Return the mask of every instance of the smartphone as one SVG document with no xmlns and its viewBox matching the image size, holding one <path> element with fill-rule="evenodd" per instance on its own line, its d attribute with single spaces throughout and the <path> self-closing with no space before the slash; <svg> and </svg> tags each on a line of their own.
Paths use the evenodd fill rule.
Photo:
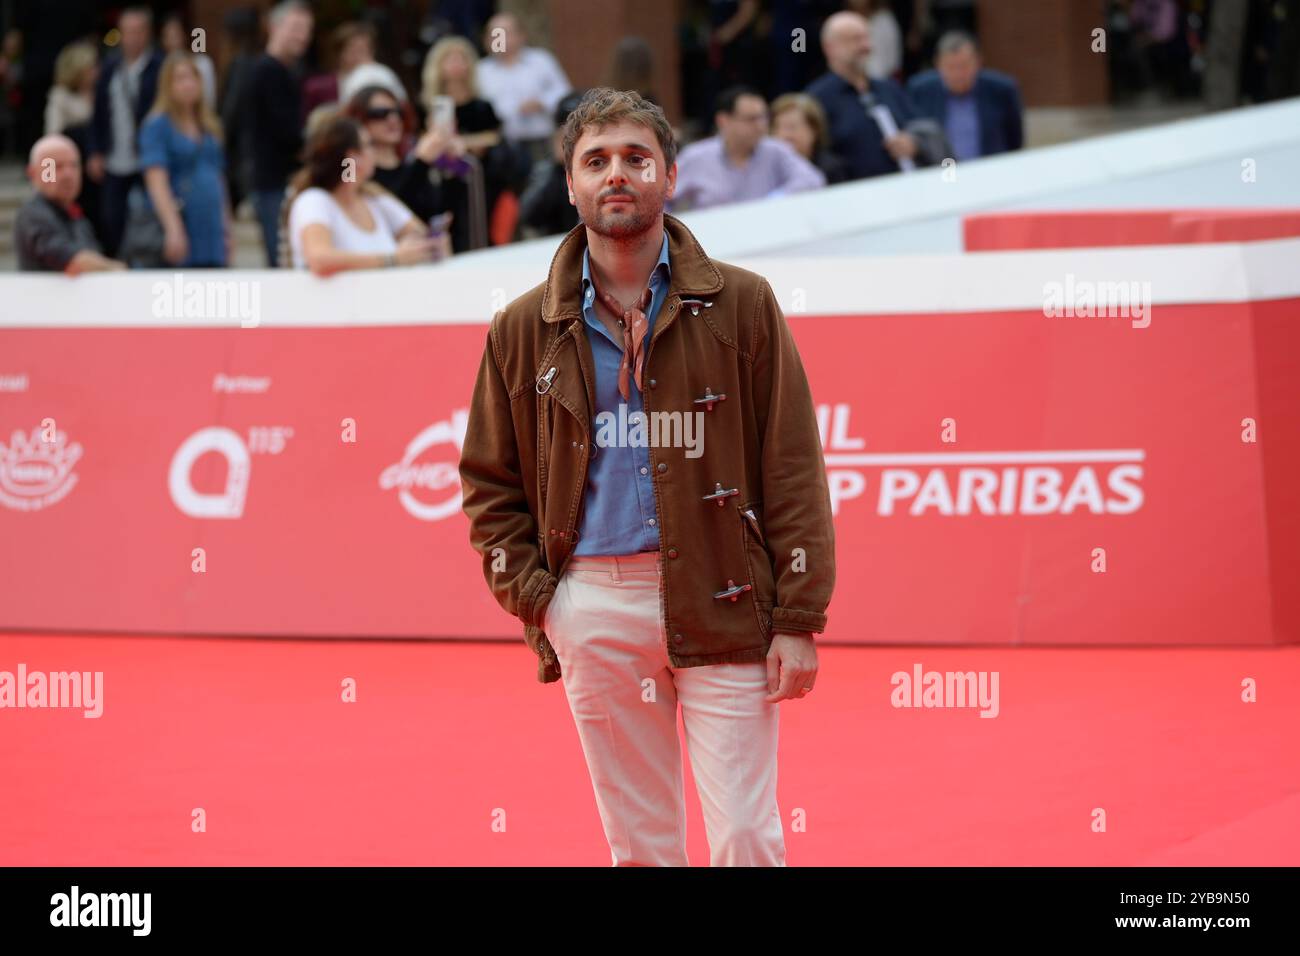
<svg viewBox="0 0 1300 956">
<path fill-rule="evenodd" d="M 455 104 L 452 97 L 445 95 L 434 96 L 430 118 L 430 127 L 443 129 L 450 133 L 455 133 Z"/>
<path fill-rule="evenodd" d="M 439 236 L 446 232 L 452 218 L 452 212 L 448 211 L 435 215 L 429 219 L 429 234 L 431 238 Z"/>
</svg>

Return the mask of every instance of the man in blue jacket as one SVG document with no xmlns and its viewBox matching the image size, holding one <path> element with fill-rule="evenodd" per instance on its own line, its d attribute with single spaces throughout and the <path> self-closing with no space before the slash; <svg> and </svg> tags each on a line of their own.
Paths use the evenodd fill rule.
<svg viewBox="0 0 1300 956">
<path fill-rule="evenodd" d="M 909 81 L 908 92 L 919 115 L 932 119 L 943 126 L 958 162 L 1022 148 L 1023 142 L 1023 119 L 1020 93 L 1017 82 L 1006 74 L 982 68 L 975 38 L 961 31 L 951 31 L 941 37 L 936 47 L 935 68 L 918 74 Z"/>
<path fill-rule="evenodd" d="M 87 174 L 102 185 L 104 243 L 107 254 L 112 257 L 120 244 L 126 221 L 127 194 L 132 186 L 142 182 L 137 137 L 142 118 L 153 107 L 163 55 L 152 44 L 152 14 L 148 7 L 132 7 L 123 11 L 118 22 L 121 39 L 121 53 L 108 59 L 97 80 L 94 96 L 94 110 L 88 144 Z"/>
</svg>

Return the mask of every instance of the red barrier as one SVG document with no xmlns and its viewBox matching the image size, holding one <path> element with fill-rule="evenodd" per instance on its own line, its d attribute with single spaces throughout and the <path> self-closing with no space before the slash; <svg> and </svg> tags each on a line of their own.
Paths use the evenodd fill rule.
<svg viewBox="0 0 1300 956">
<path fill-rule="evenodd" d="M 1100 247 L 1234 242 L 1300 237 L 1300 209 L 1166 209 L 1162 210 L 1103 210 L 979 213 L 963 219 L 964 247 L 966 251 L 1003 251 L 1023 249 Z"/>
<path fill-rule="evenodd" d="M 838 585 L 825 640 L 1082 644 L 1271 643 L 1297 640 L 1297 529 L 1299 299 L 1259 303 L 1165 306 L 1145 329 L 1126 318 L 1048 318 L 1040 311 L 894 316 L 790 316 L 821 413 L 828 472 L 837 509 Z M 520 636 L 519 627 L 489 597 L 459 504 L 458 449 L 485 327 L 443 326 L 0 330 L 6 386 L 0 390 L 0 627 L 34 629 L 350 636 Z M 675 472 L 705 488 L 712 481 L 706 439 L 704 455 Z"/>
</svg>

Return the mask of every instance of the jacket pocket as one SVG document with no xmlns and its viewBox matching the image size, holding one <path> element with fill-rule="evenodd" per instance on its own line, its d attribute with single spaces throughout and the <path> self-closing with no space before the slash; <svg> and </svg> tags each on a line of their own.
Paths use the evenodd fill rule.
<svg viewBox="0 0 1300 956">
<path fill-rule="evenodd" d="M 761 501 L 755 501 L 740 507 L 742 517 L 760 546 L 766 549 L 766 542 L 761 526 Z"/>
<path fill-rule="evenodd" d="M 761 631 L 766 637 L 772 630 L 771 612 L 775 602 L 775 584 L 770 555 L 767 549 L 762 517 L 762 500 L 756 500 L 736 505 L 740 521 L 753 601 Z"/>
</svg>

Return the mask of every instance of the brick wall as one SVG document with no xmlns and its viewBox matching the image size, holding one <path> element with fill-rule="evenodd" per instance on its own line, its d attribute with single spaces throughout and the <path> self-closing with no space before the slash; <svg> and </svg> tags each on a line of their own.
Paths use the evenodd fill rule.
<svg viewBox="0 0 1300 956">
<path fill-rule="evenodd" d="M 1109 100 L 1109 85 L 1105 54 L 1092 52 L 1092 30 L 1104 26 L 1102 0 L 979 0 L 977 15 L 985 65 L 1009 73 L 1019 81 L 1026 106 L 1074 106 L 1105 105 Z"/>
</svg>

